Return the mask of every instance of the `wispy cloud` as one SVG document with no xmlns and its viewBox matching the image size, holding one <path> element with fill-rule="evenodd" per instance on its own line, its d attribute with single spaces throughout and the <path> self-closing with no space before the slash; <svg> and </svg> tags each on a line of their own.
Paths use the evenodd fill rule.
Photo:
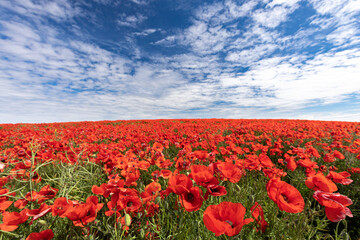
<svg viewBox="0 0 360 240">
<path fill-rule="evenodd" d="M 147 19 L 147 17 L 141 14 L 127 16 L 126 14 L 123 14 L 119 20 L 117 21 L 118 25 L 123 26 L 131 27 L 135 28 L 145 20 Z"/>
<path fill-rule="evenodd" d="M 15 0 L 13 1 L 1 1 L 0 6 L 10 11 L 13 11 L 24 16 L 33 17 L 45 16 L 57 20 L 63 20 L 71 18 L 80 14 L 80 8 L 75 8 L 66 0 L 44 1 L 36 1 L 36 2 L 29 0 Z"/>
<path fill-rule="evenodd" d="M 277 27 L 279 24 L 287 20 L 288 15 L 293 12 L 293 11 L 299 7 L 298 0 L 285 1 L 279 0 L 273 0 L 266 5 L 265 8 L 256 10 L 253 14 L 253 19 L 258 23 L 266 27 L 273 28 Z"/>
<path fill-rule="evenodd" d="M 158 31 L 161 31 L 161 29 L 157 29 L 151 28 L 150 29 L 146 29 L 140 32 L 135 32 L 134 35 L 139 36 L 147 36 L 154 33 Z"/>
<path fill-rule="evenodd" d="M 267 56 L 272 53 L 276 48 L 277 50 L 277 46 L 273 44 L 265 44 L 257 46 L 256 46 L 250 49 L 245 49 L 245 50 L 229 52 L 225 59 L 225 60 L 233 62 L 235 62 L 240 65 L 245 67 L 251 65 L 258 60 Z"/>
<path fill-rule="evenodd" d="M 318 14 L 313 17 L 312 24 L 319 26 L 320 28 L 331 32 L 329 34 L 322 36 L 330 42 L 335 45 L 341 45 L 344 47 L 353 46 L 359 44 L 360 38 L 359 40 L 360 31 L 358 22 L 358 18 L 360 11 L 360 0 L 336 1 L 326 1 L 326 2 L 315 0 L 309 2 L 311 2 L 314 8 Z"/>
<path fill-rule="evenodd" d="M 147 5 L 149 2 L 149 0 L 129 0 L 129 1 L 139 5 Z"/>
</svg>

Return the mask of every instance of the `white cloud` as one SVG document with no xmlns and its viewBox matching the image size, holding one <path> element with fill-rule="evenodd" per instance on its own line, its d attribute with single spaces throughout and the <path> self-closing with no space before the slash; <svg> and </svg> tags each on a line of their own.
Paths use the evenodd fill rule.
<svg viewBox="0 0 360 240">
<path fill-rule="evenodd" d="M 172 45 L 176 43 L 176 36 L 174 35 L 170 35 L 172 36 L 168 36 L 164 38 L 153 43 L 155 45 L 171 46 Z"/>
<path fill-rule="evenodd" d="M 276 45 L 272 44 L 262 44 L 264 45 L 259 45 L 254 47 L 254 48 L 231 52 L 226 56 L 225 60 L 229 61 L 234 62 L 242 66 L 249 66 L 260 59 L 265 57 L 272 53 L 277 47 Z"/>
<path fill-rule="evenodd" d="M 351 4 L 351 6 L 356 6 L 355 2 L 360 2 L 357 0 L 353 1 L 341 0 L 330 0 L 323 2 L 325 1 L 317 0 L 310 0 L 317 12 L 323 15 L 326 14 L 331 14 L 335 15 L 337 12 L 347 10 L 347 9 L 344 9 L 344 6 L 348 5 L 346 4 Z M 355 10 L 360 7 L 355 7 L 354 10 Z M 352 10 L 349 9 L 351 12 Z"/>
<path fill-rule="evenodd" d="M 244 17 L 257 5 L 257 1 L 249 1 L 239 5 L 232 1 L 227 0 L 225 3 L 216 3 L 209 5 L 205 5 L 196 10 L 192 25 L 182 32 L 175 35 L 165 37 L 165 38 L 156 42 L 155 44 L 160 44 L 166 46 L 170 46 L 174 44 L 179 44 L 191 47 L 192 51 L 198 54 L 203 55 L 218 53 L 218 52 L 226 50 L 226 46 L 231 40 L 229 39 L 241 33 L 236 28 L 236 22 L 239 18 Z M 235 25 L 233 27 L 225 26 L 229 24 Z"/>
<path fill-rule="evenodd" d="M 258 23 L 262 25 L 270 28 L 274 28 L 276 27 L 281 23 L 287 20 L 289 14 L 299 7 L 300 6 L 296 3 L 300 0 L 284 1 L 280 0 L 282 1 L 273 1 L 268 4 L 267 4 L 266 8 L 256 10 L 253 14 L 253 19 Z"/>
<path fill-rule="evenodd" d="M 128 0 L 136 4 L 141 5 L 146 5 L 150 2 L 147 0 Z"/>
<path fill-rule="evenodd" d="M 21 0 L 17 0 L 9 1 L 5 0 L 0 2 L 0 6 L 6 8 L 11 11 L 14 11 L 22 15 L 28 16 L 32 18 L 43 17 L 48 17 L 52 18 L 56 20 L 63 20 L 70 19 L 81 14 L 80 10 L 74 7 L 66 0 L 44 1 Z"/>
<path fill-rule="evenodd" d="M 340 26 L 331 33 L 328 35 L 326 37 L 327 40 L 332 42 L 336 45 L 344 45 L 347 41 L 351 41 L 350 42 L 355 40 L 355 37 L 358 41 L 359 37 L 355 35 L 359 32 L 357 27 L 353 25 L 342 25 L 344 26 Z"/>
<path fill-rule="evenodd" d="M 283 58 L 268 59 L 260 61 L 257 65 L 247 72 L 230 81 L 228 80 L 223 83 L 224 87 L 229 86 L 250 86 L 262 88 L 262 91 L 267 91 L 273 94 L 274 98 L 265 105 L 280 108 L 284 106 L 297 109 L 305 107 L 314 102 L 319 102 L 316 104 L 329 104 L 343 101 L 347 95 L 355 93 L 360 93 L 360 82 L 357 80 L 360 75 L 360 51 L 356 50 L 347 50 L 342 52 L 321 54 L 311 60 L 302 63 L 302 61 L 290 63 L 290 59 Z"/>
<path fill-rule="evenodd" d="M 241 5 L 240 6 L 235 3 L 235 2 L 228 0 L 226 2 L 225 0 L 225 5 L 230 14 L 231 18 L 238 18 L 247 16 L 253 9 L 258 3 L 259 2 L 255 0 L 251 1 L 246 1 Z"/>
<path fill-rule="evenodd" d="M 126 16 L 128 15 L 123 14 L 119 20 L 117 21 L 118 25 L 123 26 L 131 27 L 135 28 L 145 20 L 147 19 L 147 17 L 141 14 Z"/>
<path fill-rule="evenodd" d="M 149 28 L 151 29 L 146 29 L 140 32 L 133 33 L 135 34 L 133 35 L 140 36 L 147 36 L 154 33 L 158 31 L 161 31 L 161 29 L 157 29 Z"/>
</svg>

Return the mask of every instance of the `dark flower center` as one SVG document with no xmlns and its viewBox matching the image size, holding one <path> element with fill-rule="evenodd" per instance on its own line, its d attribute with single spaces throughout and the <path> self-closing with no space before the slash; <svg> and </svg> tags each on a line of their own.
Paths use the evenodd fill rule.
<svg viewBox="0 0 360 240">
<path fill-rule="evenodd" d="M 127 207 L 130 207 L 134 204 L 132 202 L 128 202 L 127 205 Z"/>
<path fill-rule="evenodd" d="M 194 199 L 194 195 L 191 193 L 187 193 L 186 196 L 186 200 L 188 201 L 192 201 Z"/>
<path fill-rule="evenodd" d="M 289 200 L 287 196 L 283 194 L 281 194 L 281 195 L 286 202 L 288 202 L 288 200 Z"/>
<path fill-rule="evenodd" d="M 225 220 L 225 222 L 229 223 L 231 227 L 233 227 L 233 223 L 229 220 Z"/>
</svg>

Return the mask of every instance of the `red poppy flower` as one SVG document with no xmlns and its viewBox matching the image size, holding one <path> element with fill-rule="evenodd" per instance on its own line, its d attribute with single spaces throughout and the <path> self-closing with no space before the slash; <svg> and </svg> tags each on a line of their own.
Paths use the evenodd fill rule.
<svg viewBox="0 0 360 240">
<path fill-rule="evenodd" d="M 173 174 L 172 171 L 166 169 L 162 169 L 159 174 L 159 176 L 165 179 L 167 179 L 171 178 Z"/>
<path fill-rule="evenodd" d="M 262 154 L 259 155 L 259 160 L 262 166 L 265 167 L 271 168 L 275 165 L 274 164 L 271 160 L 267 155 L 262 153 Z"/>
<path fill-rule="evenodd" d="M 2 187 L 8 182 L 9 178 L 7 177 L 0 177 L 0 187 Z"/>
<path fill-rule="evenodd" d="M 47 229 L 47 230 L 42 231 L 38 233 L 35 232 L 30 234 L 26 239 L 27 240 L 49 240 L 53 238 L 54 236 L 54 234 L 52 230 L 51 229 Z"/>
<path fill-rule="evenodd" d="M 121 216 L 120 215 L 120 212 L 122 209 L 121 205 L 120 207 L 120 202 L 118 202 L 119 198 L 119 194 L 113 194 L 111 197 L 111 202 L 110 200 L 107 204 L 107 206 L 109 210 L 105 211 L 105 215 L 108 216 L 112 216 L 115 212 L 117 217 Z"/>
<path fill-rule="evenodd" d="M 123 198 L 121 198 L 119 199 L 120 207 L 126 211 L 127 213 L 131 212 L 135 212 L 139 210 L 141 208 L 142 204 L 141 199 L 137 196 L 127 196 Z"/>
<path fill-rule="evenodd" d="M 271 179 L 267 184 L 266 188 L 270 199 L 274 201 L 278 206 L 281 211 L 285 211 L 291 213 L 299 213 L 303 211 L 305 205 L 304 200 L 301 195 L 299 191 L 296 188 L 289 184 L 277 178 L 278 179 Z"/>
<path fill-rule="evenodd" d="M 151 201 L 155 200 L 155 199 L 159 194 L 159 193 L 161 190 L 161 185 L 157 182 L 153 182 L 149 184 L 145 187 L 144 193 L 143 191 L 141 194 L 141 198 L 145 201 L 143 202 Z"/>
<path fill-rule="evenodd" d="M 292 171 L 294 171 L 297 167 L 297 163 L 295 162 L 294 157 L 290 156 L 287 158 L 286 157 L 287 165 L 286 164 L 287 169 L 288 169 Z"/>
<path fill-rule="evenodd" d="M 156 159 L 155 163 L 158 167 L 163 169 L 168 168 L 173 165 L 173 161 L 172 163 L 169 159 L 165 159 L 165 157 L 164 156 L 160 156 Z"/>
<path fill-rule="evenodd" d="M 353 182 L 353 180 L 347 178 L 351 176 L 351 174 L 345 171 L 339 173 L 332 171 L 331 170 L 327 176 L 327 178 L 328 178 L 332 179 L 335 183 L 339 183 L 344 185 L 348 185 Z"/>
<path fill-rule="evenodd" d="M 354 173 L 360 173 L 360 168 L 352 168 L 348 169 L 349 172 Z"/>
<path fill-rule="evenodd" d="M 99 187 L 95 185 L 92 186 L 92 193 L 97 195 L 101 195 L 105 197 L 105 198 L 109 197 L 109 196 L 111 192 L 111 191 L 108 184 L 106 183 L 104 183 L 99 186 L 101 187 Z"/>
<path fill-rule="evenodd" d="M 28 209 L 25 209 L 20 212 L 21 213 L 15 212 L 5 212 L 1 215 L 3 215 L 3 222 L 4 223 L 0 224 L 0 230 L 5 231 L 12 231 L 18 228 L 18 225 L 23 223 L 27 220 L 29 216 L 27 214 Z"/>
<path fill-rule="evenodd" d="M 129 167 L 125 170 L 127 171 L 122 171 L 121 175 L 125 177 L 125 185 L 128 186 L 135 186 L 137 185 L 136 181 L 140 178 L 140 171 L 138 169 L 131 167 Z"/>
<path fill-rule="evenodd" d="M 224 177 L 230 181 L 230 182 L 235 183 L 239 182 L 239 181 L 242 176 L 241 170 L 235 165 L 231 163 L 227 162 L 221 162 L 216 165 L 218 169 Z"/>
<path fill-rule="evenodd" d="M 193 188 L 189 189 L 189 192 L 186 192 L 181 195 L 180 196 L 180 201 L 181 205 L 185 208 L 186 211 L 190 212 L 199 210 L 201 208 L 203 201 L 202 192 L 200 188 L 198 187 L 191 187 Z"/>
<path fill-rule="evenodd" d="M 10 207 L 13 202 L 14 201 L 2 201 L 0 204 L 0 212 L 3 211 L 4 211 L 9 207 Z"/>
<path fill-rule="evenodd" d="M 311 146 L 305 151 L 310 154 L 316 158 L 320 158 L 321 157 L 317 150 L 316 148 L 315 150 L 315 148 Z"/>
<path fill-rule="evenodd" d="M 152 147 L 152 149 L 158 152 L 162 152 L 164 147 L 163 146 L 163 145 L 157 142 L 155 142 Z"/>
<path fill-rule="evenodd" d="M 74 205 L 73 204 L 70 200 L 69 202 L 65 197 L 61 197 L 56 199 L 55 199 L 54 203 L 52 207 L 52 215 L 54 216 L 58 216 L 62 218 L 66 217 L 65 216 L 65 212 Z"/>
<path fill-rule="evenodd" d="M 33 216 L 33 217 L 29 225 L 30 225 L 34 222 L 33 221 L 45 215 L 50 212 L 51 212 L 52 208 L 53 207 L 49 206 L 45 203 L 44 203 L 37 209 L 32 209 L 27 211 L 27 215 L 29 216 Z"/>
<path fill-rule="evenodd" d="M 335 157 L 340 159 L 341 160 L 345 159 L 344 155 L 337 150 L 334 150 L 333 154 L 334 156 Z"/>
<path fill-rule="evenodd" d="M 259 227 L 263 233 L 266 231 L 266 228 L 268 224 L 264 218 L 264 213 L 262 207 L 256 201 L 255 203 L 250 209 L 252 215 L 256 221 L 258 223 Z"/>
<path fill-rule="evenodd" d="M 83 225 L 88 223 L 94 221 L 97 215 L 97 213 L 103 206 L 103 204 L 98 203 L 98 198 L 95 196 L 89 196 L 86 201 L 86 203 L 78 204 L 71 207 L 65 212 L 65 216 L 72 221 L 75 226 L 79 226 L 83 227 Z"/>
<path fill-rule="evenodd" d="M 166 190 L 166 194 L 168 194 L 172 192 L 178 195 L 180 195 L 189 191 L 189 190 L 193 185 L 193 183 L 191 179 L 187 176 L 183 174 L 177 174 L 179 175 L 175 175 L 170 178 L 168 183 L 168 187 Z"/>
<path fill-rule="evenodd" d="M 82 223 L 86 223 L 85 219 L 83 218 L 87 218 L 86 220 L 88 220 L 90 216 L 91 218 L 95 216 L 96 213 L 95 208 L 92 204 L 88 204 L 85 203 L 81 204 L 75 205 L 67 210 L 65 216 L 73 222 L 75 226 L 83 226 Z"/>
<path fill-rule="evenodd" d="M 51 188 L 50 185 L 46 185 L 37 193 L 36 198 L 37 200 L 38 198 L 38 203 L 40 204 L 46 200 L 54 198 L 57 193 L 59 190 L 60 189 Z"/>
<path fill-rule="evenodd" d="M 215 205 L 211 205 L 207 207 L 203 214 L 203 220 L 205 225 L 207 229 L 215 233 L 215 237 L 224 234 L 228 236 L 233 236 L 238 234 L 241 230 L 243 226 L 255 220 L 251 219 L 244 219 L 245 214 L 246 210 L 244 206 L 240 203 L 224 202 L 219 203 L 221 204 Z"/>
<path fill-rule="evenodd" d="M 8 196 L 9 190 L 5 188 L 4 189 L 0 189 L 0 212 L 3 211 L 4 211 L 9 207 L 10 207 L 13 202 L 14 201 L 8 201 L 9 197 Z M 17 193 L 14 192 L 14 193 L 9 194 L 14 196 Z"/>
<path fill-rule="evenodd" d="M 346 196 L 342 195 L 338 193 L 333 193 L 323 192 L 318 190 L 317 192 L 316 190 L 313 196 L 321 205 L 325 206 L 325 212 L 328 219 L 333 222 L 337 222 L 346 218 L 346 216 L 353 217 L 353 216 L 350 210 L 350 209 L 346 207 L 352 205 L 352 200 Z"/>
<path fill-rule="evenodd" d="M 327 152 L 323 158 L 324 162 L 334 162 L 335 160 L 335 158 L 333 154 L 328 153 Z"/>
<path fill-rule="evenodd" d="M 194 151 L 193 153 L 196 158 L 201 161 L 206 161 L 206 159 L 208 156 L 208 152 L 203 150 L 196 150 L 198 151 Z"/>
<path fill-rule="evenodd" d="M 318 168 L 317 162 L 312 161 L 308 158 L 304 158 L 306 159 L 301 159 L 297 162 L 298 164 L 299 165 L 306 168 Z"/>
<path fill-rule="evenodd" d="M 207 191 L 204 197 L 205 200 L 207 200 L 209 195 L 216 196 L 222 196 L 227 194 L 226 188 L 224 186 L 214 185 L 207 185 Z"/>
<path fill-rule="evenodd" d="M 175 166 L 178 171 L 182 170 L 189 169 L 190 164 L 191 164 L 190 160 L 186 159 L 183 159 L 182 157 L 177 158 L 179 159 L 175 158 L 174 160 L 176 161 Z"/>
<path fill-rule="evenodd" d="M 190 178 L 195 179 L 193 180 L 197 183 L 196 184 L 206 187 L 209 184 L 214 184 L 216 185 L 220 182 L 214 177 L 214 173 L 211 168 L 204 165 L 191 165 L 190 168 L 191 172 L 189 175 Z"/>
<path fill-rule="evenodd" d="M 319 171 L 316 175 L 312 176 L 309 176 L 305 182 L 306 186 L 311 189 L 317 191 L 315 190 L 320 190 L 326 192 L 334 192 L 338 190 L 338 189 L 334 182 L 324 176 L 322 172 Z"/>
</svg>

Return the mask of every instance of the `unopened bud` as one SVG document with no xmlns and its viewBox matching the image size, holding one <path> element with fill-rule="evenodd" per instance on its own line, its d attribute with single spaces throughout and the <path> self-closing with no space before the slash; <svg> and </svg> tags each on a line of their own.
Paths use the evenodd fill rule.
<svg viewBox="0 0 360 240">
<path fill-rule="evenodd" d="M 131 222 L 132 220 L 130 215 L 126 213 L 125 216 L 125 224 L 126 226 L 130 226 L 131 224 Z"/>
<path fill-rule="evenodd" d="M 40 225 L 45 226 L 47 225 L 47 222 L 44 220 L 40 219 L 37 221 Z"/>
</svg>

